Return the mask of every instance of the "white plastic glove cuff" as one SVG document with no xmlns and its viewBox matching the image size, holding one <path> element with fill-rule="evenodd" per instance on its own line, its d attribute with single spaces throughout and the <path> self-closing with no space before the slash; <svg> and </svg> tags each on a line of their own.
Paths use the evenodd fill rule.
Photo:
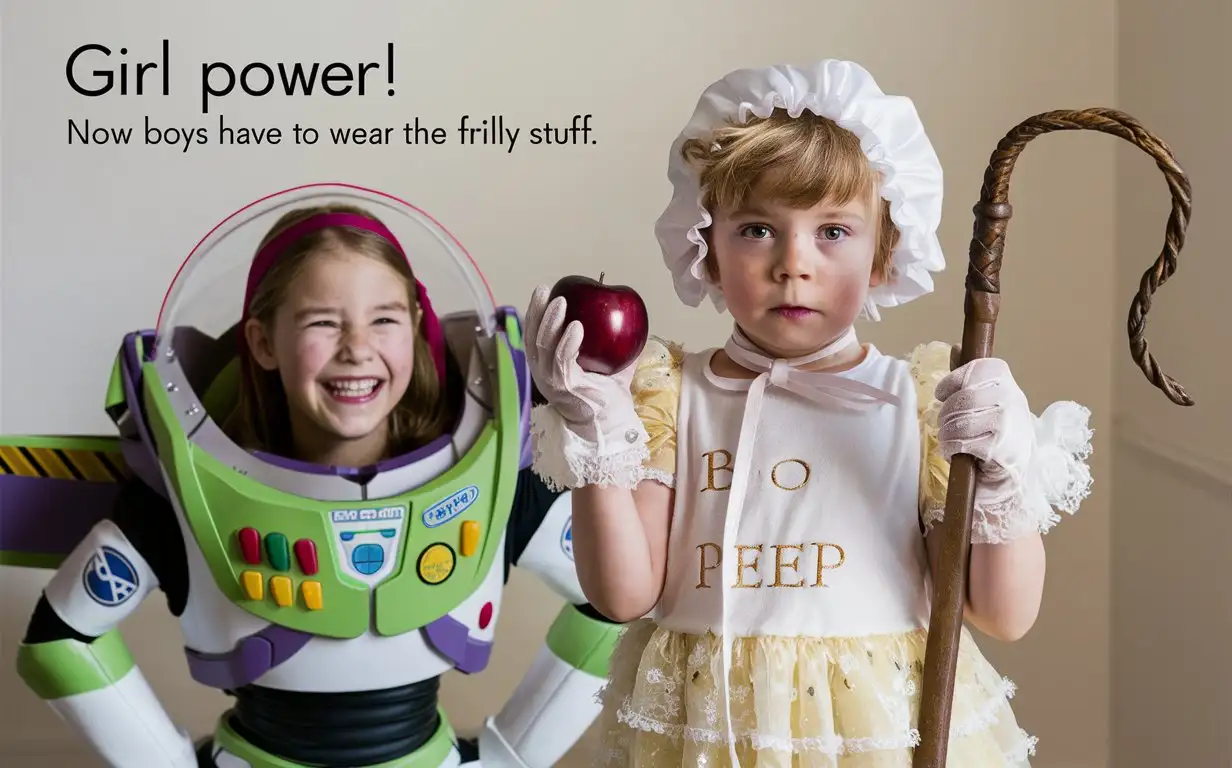
<svg viewBox="0 0 1232 768">
<path fill-rule="evenodd" d="M 595 434 L 596 440 L 591 440 L 578 434 L 575 428 L 551 405 L 539 405 L 531 413 L 531 432 L 534 448 L 533 469 L 552 490 L 574 489 L 588 485 L 615 486 L 634 490 L 644 477 L 643 464 L 649 457 L 647 432 L 631 406 L 627 415 L 621 414 L 622 418 L 609 418 Z"/>
</svg>

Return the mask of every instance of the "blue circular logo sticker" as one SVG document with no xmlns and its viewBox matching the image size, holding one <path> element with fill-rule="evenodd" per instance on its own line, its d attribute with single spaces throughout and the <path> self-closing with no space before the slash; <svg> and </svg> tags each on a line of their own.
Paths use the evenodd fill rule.
<svg viewBox="0 0 1232 768">
<path fill-rule="evenodd" d="M 87 593 L 95 602 L 108 607 L 117 606 L 127 601 L 138 590 L 139 580 L 136 569 L 124 555 L 110 547 L 104 546 L 91 557 L 84 570 L 82 578 L 84 587 Z"/>
<path fill-rule="evenodd" d="M 561 535 L 560 544 L 562 550 L 567 557 L 572 561 L 574 557 L 572 538 L 572 520 L 570 516 L 565 525 Z"/>
</svg>

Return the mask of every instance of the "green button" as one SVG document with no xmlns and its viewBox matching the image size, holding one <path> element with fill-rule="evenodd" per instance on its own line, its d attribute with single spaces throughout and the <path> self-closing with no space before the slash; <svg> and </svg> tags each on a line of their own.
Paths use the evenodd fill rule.
<svg viewBox="0 0 1232 768">
<path fill-rule="evenodd" d="M 271 566 L 278 571 L 288 571 L 290 567 L 290 549 L 286 536 L 281 533 L 270 533 L 265 538 L 266 550 Z"/>
</svg>

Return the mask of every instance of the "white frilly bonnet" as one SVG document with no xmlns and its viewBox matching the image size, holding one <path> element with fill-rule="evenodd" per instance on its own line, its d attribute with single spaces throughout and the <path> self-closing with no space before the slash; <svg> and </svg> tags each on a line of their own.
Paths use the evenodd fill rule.
<svg viewBox="0 0 1232 768">
<path fill-rule="evenodd" d="M 901 235 L 891 257 L 893 278 L 871 289 L 864 313 L 874 320 L 880 319 L 876 306 L 893 307 L 933 291 L 932 273 L 944 270 L 944 256 L 936 234 L 942 214 L 943 170 L 910 98 L 883 94 L 868 71 L 853 62 L 830 59 L 799 67 L 785 65 L 737 70 L 705 89 L 689 121 L 672 146 L 667 174 L 673 189 L 672 199 L 656 223 L 655 232 L 679 297 L 689 306 L 698 306 L 707 294 L 720 313 L 726 308 L 719 288 L 706 278 L 703 262 L 708 248 L 701 231 L 713 222 L 703 205 L 698 174 L 688 166 L 680 152 L 686 140 L 702 137 L 730 122 L 744 123 L 753 116 L 766 118 L 777 108 L 785 109 L 794 119 L 807 110 L 855 133 L 873 169 L 881 174 L 880 196 L 889 202 L 891 216 Z"/>
</svg>

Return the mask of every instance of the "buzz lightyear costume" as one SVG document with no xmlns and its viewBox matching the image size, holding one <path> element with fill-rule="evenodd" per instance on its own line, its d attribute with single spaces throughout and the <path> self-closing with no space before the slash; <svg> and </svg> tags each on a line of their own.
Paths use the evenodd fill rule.
<svg viewBox="0 0 1232 768">
<path fill-rule="evenodd" d="M 309 185 L 273 195 L 234 214 L 205 237 L 180 269 L 155 329 L 124 337 L 105 400 L 119 438 L 5 438 L 0 446 L 0 481 L 4 490 L 5 563 L 57 568 L 38 603 L 18 655 L 18 671 L 29 687 L 87 740 L 108 765 L 119 768 L 365 766 L 428 768 L 462 765 L 535 768 L 555 764 L 591 723 L 618 628 L 588 606 L 573 571 L 569 495 L 550 490 L 531 472 L 528 428 L 532 394 L 516 310 L 496 307 L 478 269 L 454 239 L 428 215 L 390 196 L 343 185 Z M 421 288 L 421 306 L 461 414 L 452 431 L 409 455 L 360 470 L 302 464 L 241 449 L 218 426 L 237 394 L 237 333 L 244 279 L 261 236 L 289 209 L 339 202 L 362 206 L 384 221 L 387 235 L 407 253 L 422 285 L 432 286 L 436 311 Z M 473 675 L 488 665 L 505 581 L 513 563 L 533 571 L 567 601 L 531 668 L 500 713 L 486 721 L 475 750 L 459 742 L 437 700 L 440 676 L 452 669 Z M 164 592 L 170 611 L 179 618 L 189 668 L 195 680 L 233 695 L 235 703 L 199 745 L 169 719 L 126 647 L 117 627 L 157 588 Z"/>
</svg>

